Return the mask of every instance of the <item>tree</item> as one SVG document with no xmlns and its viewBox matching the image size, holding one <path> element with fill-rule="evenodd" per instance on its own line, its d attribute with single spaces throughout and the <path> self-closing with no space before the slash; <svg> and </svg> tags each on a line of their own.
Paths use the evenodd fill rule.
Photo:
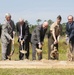
<svg viewBox="0 0 74 75">
<path fill-rule="evenodd" d="M 48 22 L 50 26 L 53 22 L 50 18 L 48 21 Z"/>
<path fill-rule="evenodd" d="M 30 33 L 32 33 L 32 32 L 36 27 L 38 25 L 31 25 L 30 28 Z"/>
<path fill-rule="evenodd" d="M 66 23 L 62 23 L 62 35 L 65 35 L 66 33 Z"/>
<path fill-rule="evenodd" d="M 25 23 L 28 25 L 29 25 L 29 23 L 26 19 Z"/>
<path fill-rule="evenodd" d="M 37 21 L 36 21 L 38 25 L 39 25 L 42 20 L 41 19 L 37 19 Z"/>
</svg>

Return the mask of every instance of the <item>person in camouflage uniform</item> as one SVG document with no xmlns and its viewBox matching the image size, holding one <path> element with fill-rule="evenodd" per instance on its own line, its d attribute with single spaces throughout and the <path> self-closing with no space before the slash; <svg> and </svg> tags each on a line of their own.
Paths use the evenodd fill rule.
<svg viewBox="0 0 74 75">
<path fill-rule="evenodd" d="M 58 45 L 60 33 L 62 30 L 61 23 L 60 25 L 61 19 L 62 19 L 60 15 L 57 17 L 57 21 L 53 23 L 50 27 L 50 29 L 48 37 L 48 59 L 57 59 L 57 61 L 59 56 L 58 49 Z"/>
</svg>

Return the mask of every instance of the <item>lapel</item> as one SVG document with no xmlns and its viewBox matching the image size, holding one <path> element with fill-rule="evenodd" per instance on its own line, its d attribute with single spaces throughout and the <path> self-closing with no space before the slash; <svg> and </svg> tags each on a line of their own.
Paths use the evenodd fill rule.
<svg viewBox="0 0 74 75">
<path fill-rule="evenodd" d="M 8 30 L 12 30 L 12 27 L 8 21 L 6 21 L 6 23 L 8 26 Z"/>
<path fill-rule="evenodd" d="M 13 23 L 11 19 L 10 23 L 9 23 L 13 30 Z"/>
<path fill-rule="evenodd" d="M 73 27 L 73 23 L 71 24 L 68 23 L 68 29 L 74 28 Z"/>
<path fill-rule="evenodd" d="M 45 34 L 45 30 L 41 25 L 41 34 L 44 35 Z"/>
</svg>

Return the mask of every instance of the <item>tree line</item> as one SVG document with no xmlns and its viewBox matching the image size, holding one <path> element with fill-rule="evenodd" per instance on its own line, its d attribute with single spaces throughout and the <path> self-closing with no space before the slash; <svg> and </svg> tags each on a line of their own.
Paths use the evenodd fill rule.
<svg viewBox="0 0 74 75">
<path fill-rule="evenodd" d="M 36 23 L 37 21 L 37 25 L 30 24 L 27 22 L 30 28 L 30 32 L 32 33 L 33 29 L 38 25 L 40 25 L 40 23 L 42 20 L 41 19 L 37 19 Z M 62 24 L 62 30 L 61 34 L 63 37 L 66 33 L 66 23 L 62 23 L 61 26 Z M 55 23 L 50 19 L 48 21 L 49 25 L 48 30 L 46 34 L 47 34 L 50 29 L 50 25 L 51 27 L 52 23 Z M 45 19 L 44 21 L 46 21 Z"/>
<path fill-rule="evenodd" d="M 36 20 L 37 24 L 33 25 L 35 24 L 31 24 L 26 20 L 25 22 L 28 24 L 29 28 L 31 34 L 32 32 L 37 25 L 40 25 L 40 22 L 43 20 L 40 19 L 38 19 Z M 61 34 L 63 37 L 66 33 L 66 23 L 62 23 L 61 26 L 62 24 L 62 30 Z M 48 30 L 46 34 L 47 34 L 50 29 L 50 25 L 53 23 L 54 23 L 50 18 L 48 21 L 49 25 Z M 0 23 L 0 37 L 1 35 L 2 25 Z M 45 19 L 44 21 L 46 21 Z M 17 33 L 17 32 L 16 31 L 16 33 Z"/>
</svg>

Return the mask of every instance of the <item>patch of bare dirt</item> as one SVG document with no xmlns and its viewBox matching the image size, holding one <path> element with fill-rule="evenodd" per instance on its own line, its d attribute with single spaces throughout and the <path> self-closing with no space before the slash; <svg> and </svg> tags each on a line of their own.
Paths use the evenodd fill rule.
<svg viewBox="0 0 74 75">
<path fill-rule="evenodd" d="M 54 68 L 64 68 L 62 69 L 70 68 L 74 68 L 74 62 L 67 61 L 63 61 L 51 60 L 42 59 L 41 61 L 36 61 L 38 60 L 34 61 L 27 60 L 17 61 L 0 61 L 0 68 L 29 68 L 29 69 L 33 68 L 37 68 L 37 69 L 41 68 L 45 69 L 46 68 L 51 68 L 49 69 Z"/>
</svg>

